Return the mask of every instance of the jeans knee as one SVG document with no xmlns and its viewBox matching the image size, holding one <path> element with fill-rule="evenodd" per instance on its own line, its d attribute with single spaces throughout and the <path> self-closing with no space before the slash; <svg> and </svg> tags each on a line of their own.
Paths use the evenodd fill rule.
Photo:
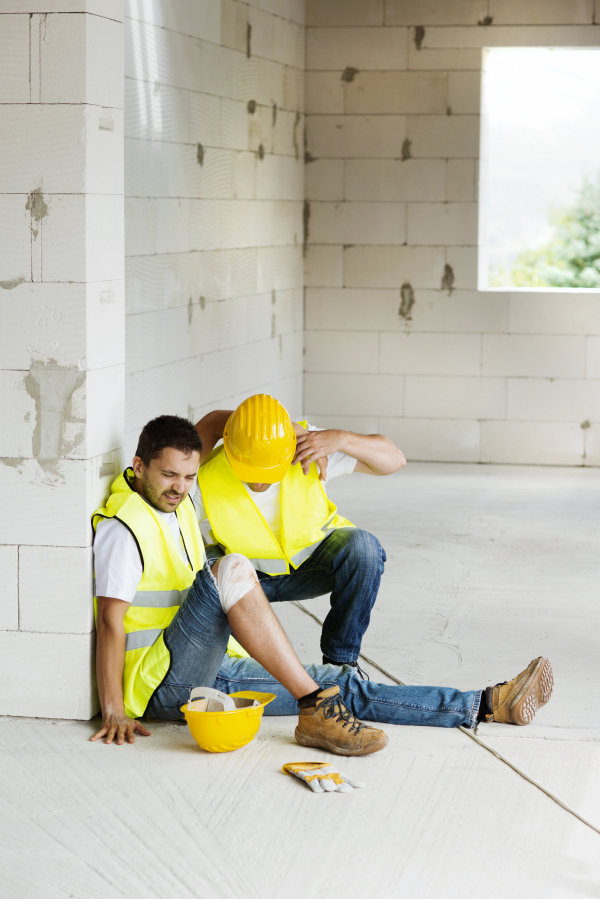
<svg viewBox="0 0 600 899">
<path fill-rule="evenodd" d="M 371 533 L 361 529 L 356 528 L 349 531 L 347 541 L 347 545 L 352 555 L 359 559 L 363 565 L 376 567 L 382 565 L 386 560 L 385 552 L 378 539 Z"/>
</svg>

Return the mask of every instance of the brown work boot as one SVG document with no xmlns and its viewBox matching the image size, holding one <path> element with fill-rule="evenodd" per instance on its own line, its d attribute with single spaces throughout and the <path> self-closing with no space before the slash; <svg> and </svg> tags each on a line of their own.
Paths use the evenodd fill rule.
<svg viewBox="0 0 600 899">
<path fill-rule="evenodd" d="M 485 716 L 485 720 L 518 725 L 527 725 L 532 721 L 538 709 L 547 703 L 551 696 L 553 685 L 553 674 L 549 660 L 543 657 L 538 657 L 532 661 L 526 669 L 509 682 L 504 682 L 486 690 L 486 699 L 488 707 L 492 709 L 492 713 Z"/>
<path fill-rule="evenodd" d="M 298 723 L 295 733 L 295 739 L 300 745 L 325 749 L 333 753 L 348 756 L 360 756 L 376 752 L 384 748 L 388 742 L 388 737 L 383 731 L 365 725 L 352 715 L 341 699 L 339 687 L 333 686 L 320 692 L 307 708 L 300 706 Z"/>
</svg>

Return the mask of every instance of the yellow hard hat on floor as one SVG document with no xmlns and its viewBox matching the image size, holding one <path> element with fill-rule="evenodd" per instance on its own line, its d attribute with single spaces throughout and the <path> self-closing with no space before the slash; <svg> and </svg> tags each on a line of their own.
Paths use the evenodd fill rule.
<svg viewBox="0 0 600 899">
<path fill-rule="evenodd" d="M 246 483 L 276 483 L 283 479 L 294 457 L 296 445 L 296 435 L 287 411 L 276 399 L 268 395 L 258 394 L 244 400 L 232 414 L 226 424 L 223 436 L 224 447 L 228 459 L 236 476 Z"/>
<path fill-rule="evenodd" d="M 276 694 L 242 691 L 226 695 L 213 688 L 193 688 L 188 703 L 181 707 L 193 738 L 202 749 L 211 752 L 226 752 L 235 750 L 249 743 L 258 733 L 265 706 L 276 698 Z"/>
</svg>

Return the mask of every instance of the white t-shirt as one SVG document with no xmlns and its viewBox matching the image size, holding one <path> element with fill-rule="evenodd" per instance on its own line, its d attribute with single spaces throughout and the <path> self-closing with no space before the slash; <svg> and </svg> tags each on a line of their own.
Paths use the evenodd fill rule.
<svg viewBox="0 0 600 899">
<path fill-rule="evenodd" d="M 245 483 L 244 486 L 249 496 L 258 509 L 279 543 L 281 539 L 281 511 L 280 502 L 281 482 L 272 484 L 265 492 L 254 492 Z M 328 456 L 327 480 L 346 474 L 351 474 L 355 469 L 358 460 L 341 451 L 336 451 Z M 193 500 L 203 538 L 207 544 L 213 543 L 210 534 L 210 523 L 207 517 L 200 489 L 196 479 L 193 489 Z M 311 431 L 324 430 L 308 425 L 307 430 Z M 326 490 L 326 485 L 324 481 L 323 486 Z"/>
<path fill-rule="evenodd" d="M 100 519 L 97 525 L 93 548 L 95 577 L 95 595 L 116 598 L 131 603 L 134 597 L 143 574 L 143 568 L 138 548 L 134 539 L 128 528 L 117 519 Z M 154 509 L 164 520 L 173 533 L 181 555 L 186 565 L 189 563 L 175 512 L 164 513 Z"/>
</svg>

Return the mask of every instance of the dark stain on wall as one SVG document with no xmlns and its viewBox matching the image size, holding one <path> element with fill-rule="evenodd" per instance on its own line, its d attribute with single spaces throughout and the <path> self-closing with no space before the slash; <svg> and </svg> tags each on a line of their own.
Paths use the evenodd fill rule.
<svg viewBox="0 0 600 899">
<path fill-rule="evenodd" d="M 25 208 L 30 212 L 31 222 L 31 229 L 34 240 L 38 236 L 40 224 L 44 218 L 48 215 L 48 206 L 45 201 L 43 193 L 39 187 L 29 193 Z"/>
<path fill-rule="evenodd" d="M 412 317 L 410 314 L 415 302 L 415 295 L 412 286 L 409 282 L 405 282 L 402 286 L 400 291 L 401 303 L 398 311 L 400 316 L 404 318 L 407 321 L 411 321 Z"/>
<path fill-rule="evenodd" d="M 25 276 L 19 276 L 19 277 L 12 279 L 4 281 L 0 281 L 0 289 L 10 290 L 15 288 L 26 281 Z"/>
<path fill-rule="evenodd" d="M 303 209 L 303 255 L 306 256 L 308 237 L 309 239 L 309 223 L 311 211 L 310 208 L 310 203 L 305 199 Z"/>
<path fill-rule="evenodd" d="M 341 80 L 348 83 L 352 82 L 357 74 L 359 74 L 359 69 L 352 67 L 347 67 L 343 72 L 341 76 Z"/>
<path fill-rule="evenodd" d="M 454 288 L 455 276 L 452 266 L 446 263 L 444 269 L 441 281 L 441 290 L 448 290 L 448 294 L 451 295 Z"/>
<path fill-rule="evenodd" d="M 295 152 L 295 158 L 298 159 L 299 157 L 298 134 L 298 127 L 301 120 L 301 116 L 300 112 L 297 112 L 294 122 L 293 129 L 293 144 Z M 305 143 L 306 145 L 306 138 Z"/>
</svg>

